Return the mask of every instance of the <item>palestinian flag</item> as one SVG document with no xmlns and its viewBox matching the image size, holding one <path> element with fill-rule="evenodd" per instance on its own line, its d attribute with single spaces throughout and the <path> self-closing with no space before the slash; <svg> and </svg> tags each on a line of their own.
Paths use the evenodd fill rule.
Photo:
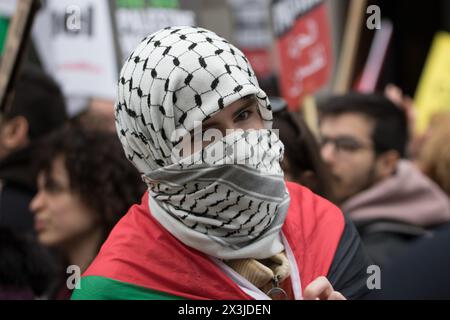
<svg viewBox="0 0 450 320">
<path fill-rule="evenodd" d="M 134 205 L 115 227 L 96 258 L 81 279 L 81 288 L 74 291 L 71 299 L 196 299 L 241 300 L 252 299 L 219 268 L 208 256 L 181 243 L 160 225 L 152 216 L 148 208 L 148 193 L 143 196 L 141 205 Z M 319 276 L 327 275 L 344 228 L 344 217 L 338 209 L 327 201 L 315 195 L 307 189 L 293 183 L 287 183 L 291 199 L 288 215 L 283 228 L 283 233 L 291 248 L 297 263 L 303 288 Z"/>
</svg>

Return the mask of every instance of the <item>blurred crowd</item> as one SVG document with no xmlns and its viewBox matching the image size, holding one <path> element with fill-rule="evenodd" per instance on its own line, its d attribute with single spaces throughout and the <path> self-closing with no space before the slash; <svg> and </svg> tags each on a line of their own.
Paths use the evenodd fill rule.
<svg viewBox="0 0 450 320">
<path fill-rule="evenodd" d="M 274 115 L 273 127 L 277 129 L 285 146 L 285 156 L 282 164 L 286 180 L 296 181 L 336 204 L 355 224 L 367 251 L 374 264 L 387 271 L 383 285 L 393 288 L 392 297 L 420 296 L 429 291 L 431 296 L 441 294 L 429 274 L 440 265 L 441 271 L 448 265 L 449 255 L 446 247 L 450 217 L 450 114 L 437 114 L 425 136 L 416 137 L 411 129 L 414 125 L 414 107 L 410 98 L 404 96 L 400 88 L 390 84 L 383 93 L 373 94 L 348 93 L 344 95 L 330 96 L 318 100 L 319 121 L 317 137 L 300 113 L 289 112 L 282 98 L 271 97 Z M 0 299 L 70 299 L 71 289 L 67 285 L 67 266 L 76 265 L 82 273 L 94 258 L 111 230 L 132 205 L 139 202 L 146 189 L 137 171 L 125 156 L 115 131 L 113 102 L 92 99 L 84 112 L 71 119 L 67 116 L 64 98 L 57 84 L 37 67 L 25 66 L 20 75 L 11 111 L 1 115 L 0 139 Z M 426 285 L 418 293 L 407 280 L 407 272 L 416 272 Z M 419 270 L 412 270 L 419 262 L 430 264 Z"/>
<path fill-rule="evenodd" d="M 69 265 L 79 266 L 82 271 L 90 264 L 113 227 L 130 206 L 139 201 L 146 189 L 138 173 L 125 157 L 115 132 L 112 102 L 106 105 L 101 101 L 91 101 L 89 107 L 75 119 L 68 119 L 63 95 L 55 82 L 38 68 L 26 66 L 17 84 L 17 93 L 10 113 L 2 115 L 0 151 L 1 200 L 0 205 L 0 257 L 0 298 L 33 298 L 68 299 L 71 293 L 66 284 L 66 270 Z"/>
</svg>

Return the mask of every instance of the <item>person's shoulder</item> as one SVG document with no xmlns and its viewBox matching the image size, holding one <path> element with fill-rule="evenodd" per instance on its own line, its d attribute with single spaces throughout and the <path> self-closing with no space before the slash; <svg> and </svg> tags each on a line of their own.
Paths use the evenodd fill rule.
<svg viewBox="0 0 450 320">
<path fill-rule="evenodd" d="M 288 217 L 293 220 L 298 220 L 298 223 L 308 226 L 312 229 L 315 229 L 321 226 L 329 228 L 333 226 L 337 229 L 343 230 L 345 223 L 345 219 L 341 210 L 335 205 L 328 200 L 314 193 L 309 189 L 299 184 L 292 182 L 285 182 L 290 195 L 291 200 Z"/>
<path fill-rule="evenodd" d="M 302 284 L 307 285 L 319 276 L 326 276 L 328 273 L 345 228 L 345 217 L 337 207 L 327 200 L 315 194 L 307 188 L 295 183 L 287 182 L 286 184 L 290 195 L 291 201 L 287 217 L 283 227 L 283 231 L 293 250 L 298 259 L 300 272 L 302 275 Z"/>
<path fill-rule="evenodd" d="M 149 257 L 155 244 L 154 238 L 158 231 L 146 205 L 148 197 L 147 192 L 142 199 L 142 203 L 133 205 L 115 226 L 102 246 L 98 254 L 94 260 L 83 274 L 83 276 L 101 276 L 110 278 L 114 278 L 126 270 L 126 273 L 133 272 L 134 261 L 140 261 L 143 256 Z M 143 246 L 144 242 L 147 245 Z"/>
<path fill-rule="evenodd" d="M 178 246 L 174 239 L 152 216 L 148 207 L 148 193 L 142 199 L 142 203 L 133 205 L 113 229 L 94 260 L 83 274 L 80 282 L 81 288 L 74 291 L 72 299 L 126 299 L 127 295 L 135 299 L 173 299 L 172 295 L 165 293 L 167 288 L 162 284 L 170 282 L 170 274 L 165 271 L 175 268 L 172 262 L 178 260 L 183 253 L 176 250 Z"/>
</svg>

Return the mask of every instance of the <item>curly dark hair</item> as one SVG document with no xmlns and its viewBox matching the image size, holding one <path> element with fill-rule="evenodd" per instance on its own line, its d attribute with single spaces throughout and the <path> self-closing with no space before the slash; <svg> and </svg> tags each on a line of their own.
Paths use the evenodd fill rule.
<svg viewBox="0 0 450 320">
<path fill-rule="evenodd" d="M 45 180 L 50 180 L 53 162 L 57 157 L 62 156 L 69 178 L 71 190 L 79 195 L 83 203 L 99 214 L 104 227 L 104 235 L 105 239 L 118 220 L 128 211 L 129 207 L 135 203 L 139 202 L 146 188 L 140 177 L 138 172 L 126 158 L 117 136 L 111 133 L 86 129 L 72 124 L 52 133 L 40 142 L 40 153 L 36 169 L 44 174 Z"/>
</svg>

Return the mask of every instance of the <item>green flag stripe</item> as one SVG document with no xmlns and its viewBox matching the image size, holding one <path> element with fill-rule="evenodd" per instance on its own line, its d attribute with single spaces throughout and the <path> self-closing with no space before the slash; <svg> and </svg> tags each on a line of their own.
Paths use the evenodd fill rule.
<svg viewBox="0 0 450 320">
<path fill-rule="evenodd" d="M 180 300 L 184 298 L 158 291 L 142 287 L 136 285 L 99 276 L 88 276 L 86 277 L 82 277 L 80 281 L 80 288 L 74 290 L 71 299 L 74 300 Z"/>
</svg>

